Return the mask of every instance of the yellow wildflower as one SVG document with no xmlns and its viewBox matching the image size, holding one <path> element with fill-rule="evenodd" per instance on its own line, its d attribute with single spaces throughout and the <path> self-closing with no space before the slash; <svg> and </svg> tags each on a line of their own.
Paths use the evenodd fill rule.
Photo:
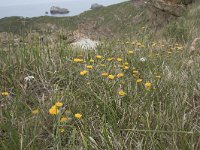
<svg viewBox="0 0 200 150">
<path fill-rule="evenodd" d="M 76 113 L 75 116 L 75 118 L 80 119 L 82 116 L 82 114 L 78 113 Z"/>
<path fill-rule="evenodd" d="M 94 60 L 92 59 L 90 59 L 89 62 L 94 63 Z"/>
<path fill-rule="evenodd" d="M 96 55 L 97 60 L 98 59 L 101 59 L 103 57 L 100 55 Z"/>
<path fill-rule="evenodd" d="M 65 122 L 69 119 L 66 117 L 62 117 L 60 120 L 61 123 Z"/>
<path fill-rule="evenodd" d="M 136 83 L 141 83 L 142 81 L 142 79 L 138 79 L 137 78 Z"/>
<path fill-rule="evenodd" d="M 150 90 L 152 86 L 151 81 L 150 83 L 149 81 L 145 83 L 145 88 L 148 90 Z"/>
<path fill-rule="evenodd" d="M 86 68 L 88 69 L 92 69 L 94 67 L 91 65 L 87 65 Z"/>
<path fill-rule="evenodd" d="M 1 95 L 4 96 L 8 96 L 10 94 L 7 92 L 2 92 Z"/>
<path fill-rule="evenodd" d="M 115 59 L 116 58 L 107 58 L 107 61 L 111 61 Z"/>
<path fill-rule="evenodd" d="M 155 47 L 157 44 L 158 43 L 154 43 L 153 42 L 152 47 Z"/>
<path fill-rule="evenodd" d="M 88 71 L 86 70 L 84 70 L 80 72 L 80 76 L 81 74 L 82 76 L 86 74 L 87 74 Z"/>
<path fill-rule="evenodd" d="M 101 74 L 103 77 L 109 76 L 107 75 L 109 74 L 105 72 Z"/>
<path fill-rule="evenodd" d="M 32 114 L 33 114 L 35 115 L 39 113 L 39 109 L 34 109 L 36 110 L 32 110 Z"/>
<path fill-rule="evenodd" d="M 63 105 L 63 103 L 61 102 L 56 102 L 55 105 L 57 107 L 62 107 Z"/>
<path fill-rule="evenodd" d="M 65 130 L 64 128 L 60 128 L 59 130 L 62 134 Z"/>
<path fill-rule="evenodd" d="M 100 66 L 105 67 L 107 65 L 103 64 L 100 64 Z"/>
<path fill-rule="evenodd" d="M 119 96 L 125 96 L 127 94 L 122 90 L 121 89 L 118 93 Z"/>
<path fill-rule="evenodd" d="M 128 54 L 133 54 L 133 51 L 128 51 Z"/>
<path fill-rule="evenodd" d="M 121 62 L 123 59 L 121 58 L 117 58 L 117 61 Z"/>
<path fill-rule="evenodd" d="M 125 62 L 124 65 L 128 66 L 130 64 L 127 62 Z"/>
<path fill-rule="evenodd" d="M 124 66 L 124 69 L 127 70 L 129 69 L 129 66 Z"/>
<path fill-rule="evenodd" d="M 113 79 L 116 77 L 113 75 L 109 75 L 108 78 L 112 80 Z"/>
<path fill-rule="evenodd" d="M 158 75 L 154 77 L 158 78 L 156 79 L 160 79 L 162 77 Z"/>
<path fill-rule="evenodd" d="M 119 78 L 124 76 L 124 73 L 121 73 L 117 74 L 117 77 Z"/>
<path fill-rule="evenodd" d="M 74 58 L 73 62 L 74 61 L 75 62 L 79 62 L 77 63 L 83 62 L 83 59 L 78 58 Z"/>
<path fill-rule="evenodd" d="M 52 115 L 56 115 L 60 112 L 59 111 L 55 105 L 53 106 L 49 109 L 49 113 Z"/>
<path fill-rule="evenodd" d="M 134 69 L 133 74 L 138 74 L 140 72 L 136 70 L 135 71 Z"/>
</svg>

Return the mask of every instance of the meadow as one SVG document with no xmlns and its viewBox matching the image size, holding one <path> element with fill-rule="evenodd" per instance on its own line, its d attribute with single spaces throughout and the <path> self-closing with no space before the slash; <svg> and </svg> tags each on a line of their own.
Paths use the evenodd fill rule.
<svg viewBox="0 0 200 150">
<path fill-rule="evenodd" d="M 127 20 L 114 28 L 123 32 L 122 36 L 114 36 L 108 40 L 102 40 L 95 50 L 75 49 L 67 42 L 61 38 L 53 42 L 49 41 L 45 42 L 28 29 L 31 39 L 27 43 L 26 36 L 28 34 L 22 32 L 21 41 L 17 44 L 13 42 L 15 37 L 12 37 L 6 45 L 0 47 L 0 75 L 1 79 L 0 86 L 0 149 L 5 150 L 44 150 L 48 149 L 67 150 L 87 150 L 91 149 L 100 150 L 143 150 L 141 149 L 160 150 L 196 150 L 200 149 L 200 118 L 199 120 L 200 104 L 200 55 L 198 42 L 191 50 L 191 44 L 194 38 L 198 37 L 199 29 L 198 23 L 199 9 L 198 5 L 193 5 L 187 15 L 185 20 L 181 20 L 168 24 L 164 29 L 166 34 L 157 38 L 152 38 L 153 30 L 150 25 L 143 22 L 135 26 L 129 25 Z M 127 2 L 113 7 L 103 8 L 106 16 L 104 21 L 98 22 L 97 26 L 108 26 L 119 23 L 111 19 L 111 24 L 106 23 L 111 16 L 113 8 L 132 8 Z M 17 30 L 16 26 L 7 24 L 6 19 L 0 21 L 2 31 L 9 29 Z M 81 15 L 82 17 L 97 18 L 101 13 L 97 11 L 97 15 L 89 12 Z M 55 21 L 55 19 L 48 18 L 34 18 L 38 21 L 44 19 L 44 23 L 48 20 Z M 68 20 L 80 21 L 73 18 L 60 18 L 61 22 Z M 137 15 L 141 10 L 137 9 L 132 15 Z M 120 18 L 123 18 L 123 11 L 120 11 Z M 43 38 L 50 36 L 46 32 Z M 123 9 L 126 14 L 128 9 Z"/>
<path fill-rule="evenodd" d="M 105 42 L 95 50 L 74 50 L 68 45 L 61 42 L 53 45 L 35 44 L 23 44 L 17 47 L 13 45 L 6 51 L 1 51 L 1 113 L 0 111 L 1 119 L 1 149 L 101 149 L 199 149 L 199 77 L 200 73 L 199 64 L 199 52 L 196 51 L 191 54 L 186 46 L 176 43 L 163 43 L 160 41 L 149 42 L 142 38 L 137 40 L 121 40 L 117 39 L 107 43 Z"/>
</svg>

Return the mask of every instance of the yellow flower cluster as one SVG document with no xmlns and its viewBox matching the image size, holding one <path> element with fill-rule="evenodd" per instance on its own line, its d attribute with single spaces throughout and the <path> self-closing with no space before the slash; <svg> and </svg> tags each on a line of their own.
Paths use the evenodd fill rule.
<svg viewBox="0 0 200 150">
<path fill-rule="evenodd" d="M 53 115 L 57 115 L 59 112 L 59 107 L 62 107 L 63 105 L 63 103 L 61 102 L 56 102 L 55 105 L 52 106 L 49 110 L 49 114 Z"/>
</svg>

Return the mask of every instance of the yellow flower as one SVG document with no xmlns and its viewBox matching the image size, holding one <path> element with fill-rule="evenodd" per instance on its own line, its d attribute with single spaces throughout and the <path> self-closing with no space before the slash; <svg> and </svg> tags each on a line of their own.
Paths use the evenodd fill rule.
<svg viewBox="0 0 200 150">
<path fill-rule="evenodd" d="M 74 58 L 73 62 L 74 61 L 75 62 L 79 62 L 77 63 L 83 62 L 83 59 L 78 58 Z"/>
<path fill-rule="evenodd" d="M 141 83 L 142 81 L 142 79 L 138 79 L 137 78 L 136 83 Z"/>
<path fill-rule="evenodd" d="M 97 59 L 101 59 L 103 57 L 101 55 L 97 55 L 96 57 Z"/>
<path fill-rule="evenodd" d="M 108 78 L 112 80 L 116 77 L 113 75 L 109 75 Z"/>
<path fill-rule="evenodd" d="M 133 74 L 138 74 L 140 72 L 136 70 L 135 71 L 134 69 Z"/>
<path fill-rule="evenodd" d="M 154 43 L 153 42 L 152 47 L 155 47 L 157 44 L 158 43 Z"/>
<path fill-rule="evenodd" d="M 107 65 L 103 64 L 100 64 L 100 66 L 105 67 Z"/>
<path fill-rule="evenodd" d="M 87 74 L 88 71 L 84 70 L 80 72 L 80 76 L 81 74 L 82 76 L 86 74 Z"/>
<path fill-rule="evenodd" d="M 117 74 L 117 77 L 119 78 L 124 76 L 124 73 L 121 73 Z"/>
<path fill-rule="evenodd" d="M 32 110 L 32 114 L 33 114 L 35 115 L 39 113 L 39 109 L 34 109 L 36 110 Z"/>
<path fill-rule="evenodd" d="M 78 113 L 76 113 L 75 116 L 75 118 L 80 119 L 82 116 L 82 114 Z"/>
<path fill-rule="evenodd" d="M 145 83 L 145 88 L 148 90 L 150 90 L 152 86 L 152 85 L 149 81 Z"/>
<path fill-rule="evenodd" d="M 49 113 L 52 115 L 56 115 L 60 112 L 59 111 L 55 105 L 53 106 L 49 109 Z"/>
<path fill-rule="evenodd" d="M 61 124 L 62 123 L 68 120 L 68 118 L 66 117 L 62 117 L 60 120 Z"/>
<path fill-rule="evenodd" d="M 64 128 L 60 128 L 59 130 L 62 134 L 65 130 Z"/>
<path fill-rule="evenodd" d="M 154 77 L 158 78 L 156 79 L 160 79 L 162 77 L 158 75 Z"/>
<path fill-rule="evenodd" d="M 107 75 L 109 74 L 105 72 L 101 74 L 103 77 L 109 76 Z"/>
<path fill-rule="evenodd" d="M 129 69 L 129 66 L 124 66 L 124 69 L 127 70 Z"/>
<path fill-rule="evenodd" d="M 10 94 L 7 92 L 2 92 L 1 95 L 4 96 L 8 96 Z"/>
<path fill-rule="evenodd" d="M 123 59 L 121 58 L 117 58 L 117 61 L 121 62 Z"/>
<path fill-rule="evenodd" d="M 57 107 L 62 107 L 63 105 L 63 103 L 61 102 L 56 102 L 55 105 Z"/>
<path fill-rule="evenodd" d="M 86 68 L 88 69 L 92 69 L 94 67 L 90 65 L 87 65 Z"/>
<path fill-rule="evenodd" d="M 125 62 L 124 65 L 128 66 L 130 64 L 127 62 Z"/>
<path fill-rule="evenodd" d="M 115 59 L 116 58 L 107 58 L 107 61 L 111 61 Z"/>
<path fill-rule="evenodd" d="M 125 96 L 127 94 L 122 90 L 121 89 L 118 93 L 119 96 Z"/>
<path fill-rule="evenodd" d="M 133 54 L 133 51 L 128 51 L 128 54 Z"/>
<path fill-rule="evenodd" d="M 94 60 L 92 59 L 90 59 L 89 62 L 94 63 Z"/>
</svg>

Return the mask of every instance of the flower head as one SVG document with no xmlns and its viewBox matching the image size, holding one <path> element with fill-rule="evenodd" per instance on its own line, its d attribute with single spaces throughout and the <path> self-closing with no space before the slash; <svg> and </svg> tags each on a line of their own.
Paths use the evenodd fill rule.
<svg viewBox="0 0 200 150">
<path fill-rule="evenodd" d="M 79 63 L 83 62 L 83 59 L 78 58 L 74 58 L 74 60 L 72 61 Z"/>
<path fill-rule="evenodd" d="M 118 93 L 119 96 L 125 96 L 127 94 L 122 90 L 121 89 Z"/>
<path fill-rule="evenodd" d="M 145 83 L 145 88 L 148 90 L 150 90 L 152 86 L 151 81 L 150 83 L 149 81 Z"/>
<path fill-rule="evenodd" d="M 39 109 L 34 109 L 33 111 L 32 109 L 32 114 L 35 115 L 39 113 Z"/>
<path fill-rule="evenodd" d="M 145 59 L 147 58 L 144 57 L 140 58 L 141 63 L 142 62 L 145 62 L 147 60 Z"/>
<path fill-rule="evenodd" d="M 112 80 L 116 77 L 113 75 L 109 75 L 108 78 Z"/>
<path fill-rule="evenodd" d="M 78 113 L 77 112 L 74 116 L 76 117 L 74 118 L 80 119 L 82 116 L 82 114 Z"/>
<path fill-rule="evenodd" d="M 23 79 L 26 81 L 26 82 L 31 80 L 34 79 L 34 76 L 28 76 Z"/>
<path fill-rule="evenodd" d="M 98 59 L 101 59 L 103 57 L 100 55 L 96 55 L 97 60 Z"/>
<path fill-rule="evenodd" d="M 61 123 L 65 122 L 69 119 L 66 117 L 62 117 L 60 120 Z"/>
<path fill-rule="evenodd" d="M 10 94 L 7 92 L 2 92 L 1 95 L 4 96 L 8 96 Z"/>
<path fill-rule="evenodd" d="M 136 83 L 141 83 L 142 81 L 142 79 L 138 79 L 137 78 Z"/>
<path fill-rule="evenodd" d="M 123 59 L 121 58 L 117 58 L 117 61 L 121 62 Z"/>
<path fill-rule="evenodd" d="M 87 74 L 88 71 L 86 70 L 84 70 L 80 72 L 80 76 L 81 74 L 82 76 Z"/>
<path fill-rule="evenodd" d="M 154 77 L 158 78 L 156 79 L 161 79 L 161 76 L 158 75 Z"/>
<path fill-rule="evenodd" d="M 62 134 L 65 130 L 64 128 L 60 128 L 59 130 Z"/>
<path fill-rule="evenodd" d="M 87 65 L 86 68 L 88 69 L 92 69 L 94 67 L 91 65 Z"/>
<path fill-rule="evenodd" d="M 57 107 L 62 107 L 63 105 L 63 103 L 61 102 L 56 102 L 55 105 Z"/>
<path fill-rule="evenodd" d="M 104 72 L 101 74 L 101 76 L 106 77 L 108 76 L 108 73 Z"/>
<path fill-rule="evenodd" d="M 124 73 L 121 73 L 117 74 L 117 77 L 119 78 L 124 76 Z"/>
<path fill-rule="evenodd" d="M 94 63 L 94 60 L 92 59 L 90 59 L 89 62 Z"/>
<path fill-rule="evenodd" d="M 135 52 L 131 51 L 128 51 L 128 54 L 133 54 Z"/>
<path fill-rule="evenodd" d="M 49 109 L 49 113 L 52 115 L 56 115 L 60 112 L 59 111 L 55 105 L 53 106 Z"/>
</svg>

